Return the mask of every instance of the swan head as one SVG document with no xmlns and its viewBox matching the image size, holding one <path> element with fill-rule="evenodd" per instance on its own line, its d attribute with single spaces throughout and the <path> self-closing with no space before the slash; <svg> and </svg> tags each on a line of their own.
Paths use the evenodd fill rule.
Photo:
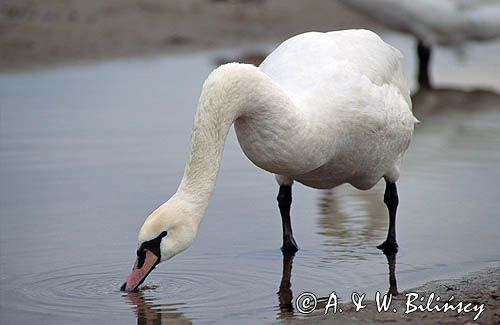
<svg viewBox="0 0 500 325">
<path fill-rule="evenodd" d="M 194 240 L 197 232 L 199 222 L 192 218 L 193 214 L 188 208 L 189 205 L 174 196 L 151 214 L 147 218 L 140 230 L 139 234 L 137 254 L 137 258 L 131 273 L 124 284 L 120 287 L 122 291 L 135 291 L 158 264 L 167 260 L 178 254 L 188 248 Z"/>
</svg>

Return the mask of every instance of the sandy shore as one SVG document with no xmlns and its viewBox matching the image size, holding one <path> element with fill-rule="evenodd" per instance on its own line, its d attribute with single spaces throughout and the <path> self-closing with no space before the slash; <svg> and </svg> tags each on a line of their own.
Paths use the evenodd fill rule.
<svg viewBox="0 0 500 325">
<path fill-rule="evenodd" d="M 338 304 L 343 313 L 333 313 L 333 308 L 329 309 L 329 315 L 323 315 L 326 302 L 320 303 L 315 311 L 302 319 L 288 320 L 293 324 L 324 324 L 334 322 L 338 324 L 368 323 L 443 324 L 470 324 L 474 323 L 485 324 L 500 324 L 500 265 L 480 271 L 469 273 L 462 277 L 457 279 L 439 280 L 430 282 L 417 288 L 405 291 L 394 297 L 389 311 L 378 313 L 374 297 L 366 297 L 364 303 L 367 307 L 357 312 L 349 297 L 343 297 L 347 302 Z M 477 311 L 463 312 L 459 313 L 450 310 L 445 313 L 441 311 L 412 311 L 415 306 L 421 305 L 425 307 L 432 292 L 436 295 L 430 306 L 436 305 L 436 297 L 440 297 L 440 306 L 452 296 L 455 298 L 449 303 L 456 306 L 460 301 L 464 305 L 471 303 L 470 307 L 477 306 Z M 424 297 L 424 302 L 415 301 L 410 303 L 408 310 L 406 304 L 408 298 L 412 299 L 415 292 L 419 298 Z M 480 304 L 484 304 L 484 311 L 480 313 L 476 321 L 472 320 L 478 313 Z M 411 313 L 405 314 L 406 309 Z M 393 312 L 394 307 L 398 312 Z"/>
<path fill-rule="evenodd" d="M 309 1 L 293 0 L 192 0 L 175 1 L 155 0 L 110 0 L 106 1 L 52 0 L 3 0 L 0 4 L 0 71 L 22 69 L 32 67 L 116 57 L 141 55 L 151 53 L 172 53 L 225 46 L 247 45 L 253 42 L 279 41 L 301 32 L 312 30 L 322 31 L 346 28 L 375 26 L 370 22 L 334 1 L 313 0 Z"/>
</svg>

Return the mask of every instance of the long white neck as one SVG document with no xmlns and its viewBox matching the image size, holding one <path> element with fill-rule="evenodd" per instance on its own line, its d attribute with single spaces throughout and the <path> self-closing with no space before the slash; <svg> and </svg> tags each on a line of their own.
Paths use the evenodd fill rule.
<svg viewBox="0 0 500 325">
<path fill-rule="evenodd" d="M 175 196 L 181 198 L 189 204 L 192 212 L 192 217 L 201 220 L 215 186 L 225 142 L 230 127 L 236 119 L 247 116 L 265 118 L 269 116 L 269 111 L 284 110 L 291 109 L 292 103 L 279 87 L 266 75 L 256 67 L 251 65 L 233 63 L 222 66 L 215 70 L 205 81 L 200 98 L 192 132 L 190 152 L 185 169 L 184 175 Z"/>
</svg>

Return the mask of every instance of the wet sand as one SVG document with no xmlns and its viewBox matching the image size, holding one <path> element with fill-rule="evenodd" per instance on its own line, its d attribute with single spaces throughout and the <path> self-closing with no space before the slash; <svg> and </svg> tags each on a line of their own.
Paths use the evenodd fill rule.
<svg viewBox="0 0 500 325">
<path fill-rule="evenodd" d="M 334 1 L 311 0 L 306 2 L 299 0 L 276 1 L 256 0 L 237 1 L 197 0 L 169 1 L 157 0 L 137 1 L 131 0 L 105 1 L 5 0 L 0 3 L 0 71 L 108 58 L 160 53 L 174 53 L 228 46 L 238 46 L 260 42 L 279 41 L 301 32 L 313 30 L 324 31 L 356 27 L 370 27 L 375 25 Z"/>
<path fill-rule="evenodd" d="M 404 291 L 393 298 L 390 309 L 386 312 L 378 313 L 374 297 L 367 297 L 364 303 L 367 307 L 357 312 L 350 301 L 350 297 L 344 297 L 348 302 L 339 304 L 344 312 L 333 314 L 332 309 L 328 315 L 324 315 L 324 308 L 320 307 L 302 320 L 286 320 L 293 324 L 328 324 L 333 322 L 337 324 L 368 323 L 394 323 L 417 324 L 470 324 L 474 323 L 485 324 L 500 324 L 500 266 L 473 272 L 469 273 L 459 278 L 433 281 L 416 288 Z M 411 293 L 416 293 L 421 297 L 425 297 L 425 302 L 412 302 L 411 305 L 425 305 L 430 294 L 434 293 L 436 297 L 441 297 L 440 306 L 452 296 L 455 298 L 450 302 L 456 305 L 460 302 L 478 305 L 484 304 L 484 309 L 475 322 L 473 320 L 477 313 L 476 311 L 458 313 L 451 310 L 445 313 L 441 311 L 423 312 L 415 311 L 405 315 L 407 295 Z M 392 308 L 397 309 L 396 313 L 392 312 Z M 431 306 L 436 305 L 435 299 Z M 409 307 L 410 312 L 414 307 Z"/>
</svg>

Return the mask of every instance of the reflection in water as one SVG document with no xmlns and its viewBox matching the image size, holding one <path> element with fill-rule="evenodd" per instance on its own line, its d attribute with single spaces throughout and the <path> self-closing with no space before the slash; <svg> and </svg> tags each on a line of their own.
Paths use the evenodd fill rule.
<svg viewBox="0 0 500 325">
<path fill-rule="evenodd" d="M 123 295 L 127 302 L 132 308 L 137 318 L 137 324 L 143 324 L 152 325 L 169 323 L 188 324 L 192 324 L 191 320 L 182 313 L 177 308 L 183 304 L 174 304 L 156 303 L 154 298 L 149 298 L 144 294 L 144 290 L 149 288 L 147 286 L 140 291 L 127 293 Z M 291 278 L 293 261 L 296 253 L 283 253 L 282 266 L 282 275 L 277 294 L 278 298 L 277 314 L 276 319 L 281 320 L 289 319 L 294 317 L 294 303 Z M 389 288 L 388 293 L 394 295 L 398 295 L 395 271 L 396 257 L 396 252 L 385 254 L 387 259 L 389 272 Z M 329 297 L 318 298 L 320 307 L 323 308 Z"/>
<path fill-rule="evenodd" d="M 345 185 L 320 196 L 321 213 L 316 213 L 317 193 L 305 188 L 295 209 L 294 227 L 301 230 L 303 247 L 294 258 L 283 258 L 278 250 L 276 206 L 265 203 L 276 193 L 268 174 L 255 172 L 243 157 L 233 132 L 225 148 L 225 177 L 221 177 L 219 191 L 211 203 L 213 217 L 208 218 L 196 247 L 163 271 L 159 269 L 150 283 L 158 284 L 159 289 L 123 296 L 118 290 L 124 272 L 130 267 L 128 258 L 139 222 L 153 201 L 160 201 L 176 182 L 185 162 L 184 154 L 191 130 L 193 113 L 201 82 L 213 68 L 213 53 L 187 56 L 88 65 L 0 76 L 0 161 L 0 203 L 2 212 L 0 231 L 0 324 L 55 322 L 76 324 L 105 323 L 109 324 L 179 322 L 189 323 L 190 319 L 213 323 L 225 320 L 261 323 L 297 315 L 292 300 L 306 290 L 323 296 L 335 289 L 340 297 L 348 297 L 354 288 L 372 293 L 385 290 L 387 281 L 385 259 L 375 247 L 385 238 L 387 227 L 387 211 L 383 202 L 383 185 L 365 193 Z M 401 181 L 401 207 L 398 228 L 402 249 L 397 258 L 398 279 L 402 288 L 439 278 L 452 277 L 499 260 L 499 191 L 498 180 L 500 161 L 500 95 L 491 92 L 440 89 L 419 92 L 413 96 L 415 114 L 423 122 L 416 127 L 414 140 L 404 160 Z M 395 273 L 396 256 L 386 256 L 389 267 L 389 292 L 397 292 Z M 234 218 L 234 211 L 250 211 L 251 218 Z M 253 192 L 251 200 L 235 193 Z M 244 235 L 225 229 L 248 229 Z M 311 226 L 310 213 L 318 222 Z M 185 82 L 175 82 L 180 74 Z M 107 247 L 97 252 L 94 247 Z"/>
<path fill-rule="evenodd" d="M 364 259 L 367 251 L 371 249 L 373 254 L 378 254 L 378 250 L 373 250 L 372 246 L 382 238 L 387 228 L 387 210 L 383 202 L 383 188 L 380 184 L 370 191 L 359 191 L 348 186 L 324 191 L 319 203 L 321 214 L 319 221 L 320 225 L 320 233 L 326 237 L 324 246 L 331 247 L 334 254 L 333 260 L 358 259 Z M 397 252 L 383 252 L 387 259 L 389 274 L 389 288 L 388 293 L 394 295 L 398 294 L 395 270 Z"/>
<path fill-rule="evenodd" d="M 325 262 L 352 259 L 366 259 L 369 254 L 376 254 L 376 251 L 371 249 L 383 236 L 387 227 L 387 211 L 383 201 L 383 188 L 380 184 L 370 191 L 359 191 L 349 186 L 345 186 L 326 191 L 319 198 L 320 215 L 318 233 L 325 236 L 324 246 L 329 248 L 332 254 L 323 260 Z M 432 134 L 430 141 L 436 141 L 436 134 L 440 134 L 454 124 L 449 120 L 467 121 L 468 115 L 478 111 L 486 111 L 500 107 L 500 95 L 486 90 L 479 90 L 465 91 L 450 89 L 423 89 L 413 95 L 414 113 L 424 122 L 417 127 L 415 132 L 419 137 L 419 132 Z M 490 141 L 481 142 L 477 137 L 485 137 L 485 132 L 474 134 L 462 134 L 469 131 L 459 123 L 459 129 L 453 130 L 461 134 L 456 136 L 456 140 L 460 142 L 460 151 L 466 154 L 468 142 L 477 148 L 483 146 L 485 150 L 489 149 Z M 396 253 L 384 253 L 387 259 L 389 275 L 389 288 L 388 293 L 394 295 L 398 294 L 396 275 Z M 496 137 L 493 129 L 489 136 Z M 449 145 L 449 149 L 453 149 L 453 145 Z M 460 162 L 463 158 L 455 159 Z M 484 129 L 489 126 L 483 125 Z"/>
<path fill-rule="evenodd" d="M 294 306 L 293 293 L 291 289 L 291 276 L 293 260 L 295 253 L 283 253 L 283 263 L 282 276 L 278 292 L 279 309 L 277 319 L 280 320 L 293 318 L 294 314 Z M 397 287 L 396 270 L 396 258 L 397 252 L 392 251 L 390 252 L 383 252 L 387 260 L 388 265 L 389 283 L 389 288 L 387 293 L 396 296 L 399 294 Z M 318 306 L 317 310 L 324 308 L 328 301 L 328 297 L 318 297 Z"/>
<path fill-rule="evenodd" d="M 396 258 L 397 252 L 384 252 L 385 255 L 387 259 L 389 270 L 389 287 L 388 294 L 391 294 L 395 296 L 399 294 L 398 291 L 397 287 L 396 272 L 395 273 L 396 267 Z"/>
<path fill-rule="evenodd" d="M 441 88 L 442 89 L 424 89 L 420 90 L 412 96 L 413 107 L 413 111 L 418 118 L 421 119 L 427 116 L 431 118 L 444 113 L 452 113 L 464 110 L 470 112 L 487 109 L 496 108 L 500 108 L 500 95 L 494 92 L 486 90 L 474 90 L 466 91 L 462 90 Z M 419 126 L 417 126 L 415 132 L 418 132 Z"/>
<path fill-rule="evenodd" d="M 293 260 L 295 253 L 287 253 L 283 252 L 283 261 L 282 276 L 280 284 L 278 293 L 279 303 L 279 310 L 278 319 L 290 318 L 293 314 L 293 293 L 291 289 L 291 276 Z"/>
<path fill-rule="evenodd" d="M 421 90 L 412 96 L 415 114 L 422 123 L 416 126 L 414 143 L 405 158 L 405 166 L 413 175 L 413 179 L 418 176 L 420 181 L 438 177 L 451 177 L 440 187 L 449 187 L 446 183 L 455 182 L 453 175 L 459 179 L 466 179 L 474 175 L 477 182 L 482 184 L 481 187 L 487 186 L 490 175 L 498 174 L 498 148 L 500 148 L 500 131 L 499 124 L 500 94 L 484 90 L 478 90 L 464 91 L 452 89 L 436 89 L 432 90 Z M 483 196 L 469 195 L 468 199 L 474 202 L 494 202 Z M 488 191 L 484 188 L 477 188 L 475 193 L 497 193 L 495 189 Z M 454 196 L 461 196 L 465 198 L 456 187 Z M 444 209 L 440 213 L 449 214 L 450 208 Z M 461 214 L 465 210 L 461 209 L 454 213 Z M 425 161 L 420 157 L 425 157 Z"/>
<path fill-rule="evenodd" d="M 323 192 L 319 199 L 320 212 L 319 227 L 319 233 L 325 236 L 324 246 L 328 248 L 331 253 L 323 262 L 327 262 L 331 260 L 330 256 L 334 256 L 335 260 L 344 259 L 364 259 L 367 251 L 378 255 L 378 251 L 372 249 L 378 242 L 383 240 L 388 226 L 388 222 L 387 209 L 383 202 L 383 185 L 379 184 L 373 190 L 367 191 L 360 191 L 348 186 L 344 186 Z"/>
<path fill-rule="evenodd" d="M 173 322 L 179 324 L 191 324 L 192 322 L 174 307 L 168 304 L 155 304 L 153 299 L 148 299 L 144 294 L 143 291 L 131 292 L 123 295 L 132 307 L 137 318 L 137 325 L 153 325 L 171 323 Z"/>
<path fill-rule="evenodd" d="M 386 206 L 383 202 L 383 181 L 380 185 L 369 191 L 359 191 L 349 186 L 344 186 L 323 192 L 319 199 L 320 214 L 318 232 L 323 238 L 323 247 L 327 248 L 326 256 L 322 258 L 322 263 L 329 263 L 342 261 L 365 260 L 372 256 L 380 257 L 380 251 L 374 248 L 385 236 L 388 222 Z M 441 124 L 435 122 L 444 116 L 452 118 L 460 110 L 470 113 L 477 107 L 500 107 L 500 95 L 485 91 L 471 91 L 445 90 L 422 90 L 413 96 L 415 110 L 423 122 L 417 129 L 416 133 L 430 130 L 435 135 L 434 128 L 442 128 Z M 137 317 L 138 324 L 159 324 L 168 320 L 183 323 L 192 322 L 178 310 L 179 304 L 165 304 L 155 303 L 153 299 L 148 299 L 141 293 L 131 293 L 125 296 L 133 306 Z M 294 297 L 292 289 L 292 268 L 295 254 L 283 254 L 281 279 L 279 283 L 276 320 L 286 320 L 296 316 L 294 305 Z M 396 259 L 397 253 L 384 253 L 388 268 L 388 294 L 399 295 L 396 275 Z M 326 303 L 329 297 L 323 297 L 318 299 L 320 307 Z"/>
</svg>

